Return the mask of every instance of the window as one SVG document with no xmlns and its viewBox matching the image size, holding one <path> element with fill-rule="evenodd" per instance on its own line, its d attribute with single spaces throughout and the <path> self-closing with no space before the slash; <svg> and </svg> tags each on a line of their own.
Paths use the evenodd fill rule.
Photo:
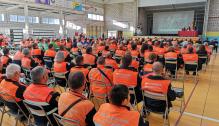
<svg viewBox="0 0 219 126">
<path fill-rule="evenodd" d="M 30 17 L 28 17 L 29 23 L 32 23 L 33 21 L 33 17 L 28 16 Z"/>
<path fill-rule="evenodd" d="M 93 14 L 88 14 L 88 18 L 91 19 L 92 19 Z"/>
<path fill-rule="evenodd" d="M 49 18 L 49 24 L 58 24 L 56 25 L 60 24 L 60 23 L 59 19 Z"/>
<path fill-rule="evenodd" d="M 100 16 L 100 21 L 104 21 L 103 16 Z"/>
<path fill-rule="evenodd" d="M 0 21 L 4 21 L 4 14 L 0 14 Z"/>
<path fill-rule="evenodd" d="M 10 15 L 10 21 L 13 22 L 17 22 L 17 15 Z"/>
<path fill-rule="evenodd" d="M 44 24 L 48 24 L 49 23 L 49 19 L 47 18 L 42 18 L 42 23 Z"/>
<path fill-rule="evenodd" d="M 39 17 L 33 17 L 32 20 L 33 23 L 39 23 Z"/>
<path fill-rule="evenodd" d="M 17 16 L 17 22 L 25 22 L 25 16 Z"/>
<path fill-rule="evenodd" d="M 104 20 L 102 15 L 90 14 L 88 14 L 88 19 L 100 21 L 103 21 Z"/>
</svg>

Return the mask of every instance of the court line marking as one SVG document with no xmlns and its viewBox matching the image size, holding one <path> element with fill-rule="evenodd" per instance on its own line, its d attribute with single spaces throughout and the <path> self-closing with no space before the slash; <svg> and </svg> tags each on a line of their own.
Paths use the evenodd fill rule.
<svg viewBox="0 0 219 126">
<path fill-rule="evenodd" d="M 205 116 L 200 115 L 187 112 L 182 113 L 186 115 L 187 115 L 198 118 L 206 120 L 213 121 L 219 123 L 219 119 L 212 118 Z"/>
</svg>

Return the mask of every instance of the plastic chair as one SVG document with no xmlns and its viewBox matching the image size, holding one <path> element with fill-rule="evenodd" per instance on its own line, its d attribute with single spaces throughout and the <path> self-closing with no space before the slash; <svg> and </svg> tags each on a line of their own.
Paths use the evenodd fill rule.
<svg viewBox="0 0 219 126">
<path fill-rule="evenodd" d="M 23 100 L 24 105 L 25 105 L 28 110 L 30 114 L 29 119 L 30 121 L 30 117 L 34 118 L 34 117 L 33 115 L 42 117 L 46 117 L 48 121 L 48 123 L 52 126 L 54 125 L 52 123 L 48 116 L 57 111 L 57 108 L 52 109 L 51 111 L 47 112 L 43 109 L 43 106 L 48 106 L 49 104 L 45 102 L 35 102 L 27 100 Z M 33 106 L 34 106 L 34 108 L 30 107 Z"/>
<path fill-rule="evenodd" d="M 204 71 L 208 70 L 207 69 L 208 61 L 208 56 L 199 56 L 199 60 L 204 64 L 205 64 L 205 68 Z"/>
<path fill-rule="evenodd" d="M 45 64 L 46 68 L 50 70 L 52 69 L 53 65 L 53 61 L 51 57 L 43 57 Z"/>
<path fill-rule="evenodd" d="M 80 122 L 76 120 L 65 118 L 55 113 L 53 113 L 53 117 L 54 117 L 58 125 L 59 126 L 80 126 Z"/>
<path fill-rule="evenodd" d="M 184 61 L 185 67 L 184 65 L 183 78 L 183 84 L 185 81 L 186 73 L 185 75 L 186 71 L 192 72 L 196 72 L 195 79 L 194 77 L 195 81 L 195 84 L 198 80 L 198 62 L 196 61 Z"/>
<path fill-rule="evenodd" d="M 67 88 L 67 80 L 66 75 L 68 72 L 59 73 L 55 72 L 54 71 L 53 75 L 55 79 L 55 85 L 61 86 L 59 85 L 62 85 L 58 83 L 57 80 L 58 79 L 66 81 L 65 82 L 65 87 L 64 85 L 65 92 Z M 62 90 L 60 88 L 59 86 L 59 88 L 62 93 Z"/>
<path fill-rule="evenodd" d="M 149 86 L 142 87 L 143 101 L 144 102 L 143 107 L 146 112 L 151 112 L 157 114 L 164 115 L 164 121 L 163 126 L 165 126 L 167 124 L 169 126 L 170 126 L 168 115 L 169 111 L 167 96 L 167 94 L 165 93 L 159 93 L 151 91 L 149 90 L 152 89 L 155 85 L 157 89 L 158 88 L 160 88 L 158 87 L 162 88 L 162 85 L 156 84 L 151 83 Z M 150 98 L 156 100 L 161 100 L 166 102 L 166 107 L 164 112 L 157 112 L 153 111 L 149 108 L 146 106 L 145 101 L 145 97 Z"/>
</svg>

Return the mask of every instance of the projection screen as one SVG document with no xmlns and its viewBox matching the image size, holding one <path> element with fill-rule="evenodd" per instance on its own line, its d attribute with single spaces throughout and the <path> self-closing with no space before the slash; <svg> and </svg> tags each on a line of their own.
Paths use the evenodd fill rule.
<svg viewBox="0 0 219 126">
<path fill-rule="evenodd" d="M 193 24 L 194 16 L 194 11 L 179 11 L 175 12 L 164 12 L 154 13 L 153 16 L 153 34 L 177 34 L 179 30 L 180 30 L 184 27 L 188 28 L 187 27 L 192 25 Z"/>
</svg>

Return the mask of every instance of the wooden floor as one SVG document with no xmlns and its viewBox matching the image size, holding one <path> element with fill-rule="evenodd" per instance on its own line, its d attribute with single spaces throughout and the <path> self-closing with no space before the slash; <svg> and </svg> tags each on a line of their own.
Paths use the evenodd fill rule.
<svg viewBox="0 0 219 126">
<path fill-rule="evenodd" d="M 198 83 L 194 83 L 193 78 L 192 80 L 192 75 L 186 78 L 185 85 L 185 102 L 186 104 L 182 115 L 178 110 L 179 102 L 180 101 L 174 101 L 173 104 L 174 106 L 170 113 L 169 117 L 171 126 L 219 126 L 219 54 L 211 56 L 211 60 L 207 68 L 207 71 L 200 71 L 199 74 L 199 79 Z M 163 122 L 163 120 L 162 116 L 154 114 L 150 114 L 149 118 L 150 126 L 162 126 Z M 3 120 L 3 126 L 12 126 L 16 123 L 12 117 L 10 119 L 6 114 Z M 173 83 L 174 86 L 181 86 L 182 82 L 178 81 Z M 21 124 L 18 126 L 22 126 Z"/>
</svg>

